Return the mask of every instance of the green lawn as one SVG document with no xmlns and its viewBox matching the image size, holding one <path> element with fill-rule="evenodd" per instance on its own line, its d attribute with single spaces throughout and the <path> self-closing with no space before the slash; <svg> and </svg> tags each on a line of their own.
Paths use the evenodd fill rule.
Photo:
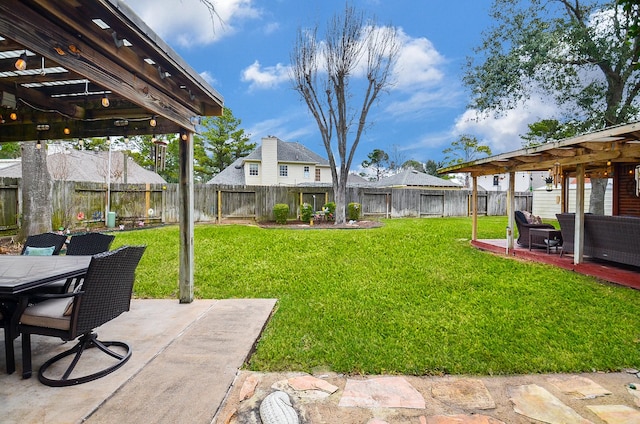
<svg viewBox="0 0 640 424">
<path fill-rule="evenodd" d="M 545 265 L 522 262 L 482 252 L 470 246 L 471 218 L 387 219 L 382 228 L 359 230 L 312 230 L 268 229 L 246 226 L 195 226 L 195 293 L 197 298 L 278 298 L 277 310 L 268 325 L 249 366 L 257 371 L 327 371 L 370 374 L 391 373 L 420 375 L 441 373 L 464 374 L 509 374 L 514 373 L 607 371 L 640 366 L 640 292 L 599 282 L 595 279 Z M 117 233 L 114 245 L 139 244 L 149 245 L 138 269 L 135 296 L 145 298 L 178 298 L 178 227 L 173 227 Z M 479 219 L 479 238 L 503 238 L 506 225 L 506 217 L 483 217 Z"/>
</svg>

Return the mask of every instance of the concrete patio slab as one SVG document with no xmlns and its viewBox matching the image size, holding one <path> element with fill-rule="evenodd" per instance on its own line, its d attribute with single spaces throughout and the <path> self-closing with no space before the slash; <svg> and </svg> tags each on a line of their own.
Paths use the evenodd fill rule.
<svg viewBox="0 0 640 424">
<path fill-rule="evenodd" d="M 48 424 L 89 422 L 94 423 L 117 423 L 134 422 L 173 423 L 177 422 L 210 423 L 233 383 L 237 373 L 250 353 L 273 309 L 276 301 L 272 299 L 238 299 L 234 300 L 197 300 L 190 304 L 181 304 L 176 300 L 134 300 L 129 311 L 98 329 L 100 339 L 125 341 L 133 348 L 132 358 L 121 368 L 107 376 L 95 381 L 71 387 L 55 388 L 42 385 L 35 376 L 27 380 L 21 379 L 20 344 L 16 339 L 16 374 L 0 374 L 0 420 L 4 423 L 44 423 Z M 72 346 L 52 337 L 32 336 L 34 372 L 48 359 Z M 0 364 L 5 364 L 4 350 L 1 351 Z M 175 420 L 175 413 L 180 413 L 181 419 Z M 193 396 L 197 391 L 204 396 Z"/>
</svg>

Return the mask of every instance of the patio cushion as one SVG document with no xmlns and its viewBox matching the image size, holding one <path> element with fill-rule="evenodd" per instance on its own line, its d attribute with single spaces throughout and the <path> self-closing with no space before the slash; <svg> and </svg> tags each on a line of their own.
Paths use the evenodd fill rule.
<svg viewBox="0 0 640 424">
<path fill-rule="evenodd" d="M 52 256 L 55 249 L 55 246 L 45 247 L 37 247 L 27 246 L 25 250 L 24 255 L 29 256 Z"/>
<path fill-rule="evenodd" d="M 26 308 L 21 318 L 21 324 L 42 327 L 53 328 L 63 330 L 68 329 L 70 325 L 70 317 L 63 314 L 69 302 L 69 299 L 65 298 L 60 299 L 50 299 L 33 305 Z"/>
</svg>

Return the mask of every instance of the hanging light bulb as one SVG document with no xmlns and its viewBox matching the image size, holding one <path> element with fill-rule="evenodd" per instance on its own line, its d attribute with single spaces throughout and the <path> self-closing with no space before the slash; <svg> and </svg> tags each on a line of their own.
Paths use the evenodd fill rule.
<svg viewBox="0 0 640 424">
<path fill-rule="evenodd" d="M 15 64 L 15 68 L 20 71 L 24 71 L 27 67 L 27 63 L 26 62 L 27 58 L 26 51 L 24 53 L 20 55 L 20 57 L 16 60 Z"/>
<path fill-rule="evenodd" d="M 37 140 L 36 147 L 36 149 L 40 150 L 41 148 L 41 144 L 40 140 Z"/>
<path fill-rule="evenodd" d="M 65 135 L 69 135 L 71 131 L 70 128 L 66 127 L 63 130 L 63 131 Z"/>
<path fill-rule="evenodd" d="M 17 114 L 16 112 L 12 112 L 9 114 L 9 118 L 14 121 L 17 120 Z"/>
<path fill-rule="evenodd" d="M 106 108 L 110 106 L 110 102 L 108 96 L 105 94 L 101 100 L 101 102 L 102 106 Z"/>
<path fill-rule="evenodd" d="M 155 116 L 153 116 L 149 122 L 149 125 L 152 127 L 156 127 L 157 123 Z"/>
</svg>

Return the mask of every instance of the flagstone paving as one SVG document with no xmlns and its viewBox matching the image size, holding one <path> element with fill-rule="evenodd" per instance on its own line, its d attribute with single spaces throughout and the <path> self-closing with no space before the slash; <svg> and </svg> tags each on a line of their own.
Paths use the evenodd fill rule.
<svg viewBox="0 0 640 424">
<path fill-rule="evenodd" d="M 591 373 L 576 375 L 528 375 L 501 377 L 453 376 L 365 376 L 355 377 L 330 373 L 311 375 L 300 373 L 259 373 L 241 371 L 214 422 L 228 424 L 260 424 L 259 408 L 262 400 L 272 392 L 281 391 L 287 394 L 302 424 L 340 423 L 345 424 L 386 424 L 405 423 L 428 424 L 529 424 L 534 423 L 563 424 L 640 424 L 640 408 L 636 405 L 640 398 L 640 378 L 634 373 Z"/>
</svg>

